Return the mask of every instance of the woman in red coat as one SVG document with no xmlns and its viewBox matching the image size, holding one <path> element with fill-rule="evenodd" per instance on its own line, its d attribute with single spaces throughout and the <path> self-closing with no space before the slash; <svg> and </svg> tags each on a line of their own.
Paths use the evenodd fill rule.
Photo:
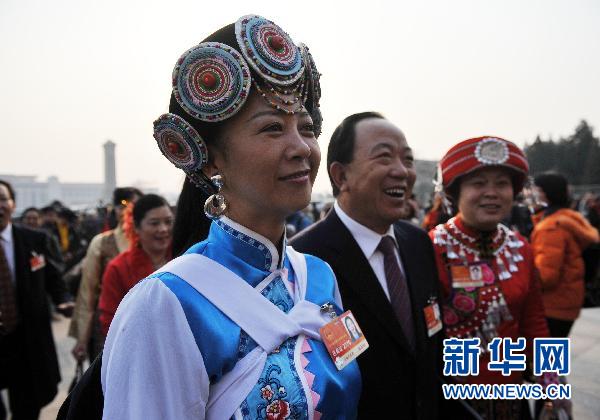
<svg viewBox="0 0 600 420">
<path fill-rule="evenodd" d="M 133 208 L 134 239 L 130 248 L 111 261 L 104 272 L 102 283 L 102 289 L 99 301 L 101 331 L 105 335 L 107 334 L 114 315 L 121 301 L 130 289 L 147 276 L 162 266 L 171 259 L 171 249 L 173 214 L 166 200 L 158 195 L 148 194 L 138 200 Z"/>
<path fill-rule="evenodd" d="M 434 245 L 441 285 L 443 316 L 447 337 L 479 338 L 482 352 L 479 358 L 479 374 L 460 378 L 469 383 L 497 384 L 506 383 L 522 383 L 523 372 L 515 371 L 504 377 L 501 372 L 488 370 L 489 355 L 487 344 L 496 337 L 527 338 L 527 361 L 532 360 L 533 338 L 547 337 L 548 333 L 538 282 L 534 273 L 532 253 L 525 239 L 500 223 L 510 212 L 515 195 L 521 191 L 528 172 L 528 163 L 522 151 L 511 142 L 495 137 L 479 137 L 460 142 L 448 151 L 440 162 L 441 180 L 445 193 L 458 210 L 457 216 L 429 231 Z M 470 400 L 469 404 L 485 419 L 517 419 L 530 417 L 523 400 Z"/>
</svg>

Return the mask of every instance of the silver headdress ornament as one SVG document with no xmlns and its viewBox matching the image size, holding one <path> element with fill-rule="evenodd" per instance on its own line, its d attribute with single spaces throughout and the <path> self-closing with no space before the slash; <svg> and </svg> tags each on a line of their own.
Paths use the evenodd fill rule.
<svg viewBox="0 0 600 420">
<path fill-rule="evenodd" d="M 440 196 L 442 202 L 442 206 L 444 211 L 449 217 L 454 215 L 452 203 L 445 192 L 443 185 L 441 164 L 438 164 L 437 169 L 437 173 L 436 178 L 432 180 L 434 187 L 434 191 L 436 195 Z"/>
<path fill-rule="evenodd" d="M 506 162 L 509 157 L 509 151 L 507 143 L 496 138 L 490 137 L 481 140 L 476 146 L 474 154 L 478 161 L 486 165 L 500 165 Z"/>
</svg>

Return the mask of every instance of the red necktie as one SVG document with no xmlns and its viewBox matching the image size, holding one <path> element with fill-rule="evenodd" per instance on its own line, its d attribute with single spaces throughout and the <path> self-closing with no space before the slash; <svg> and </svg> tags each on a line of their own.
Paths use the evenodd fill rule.
<svg viewBox="0 0 600 420">
<path fill-rule="evenodd" d="M 411 348 L 415 351 L 415 337 L 411 302 L 407 282 L 399 266 L 396 255 L 396 245 L 394 240 L 389 236 L 384 236 L 377 248 L 384 256 L 384 266 L 387 285 L 391 304 L 393 309 Z"/>
<path fill-rule="evenodd" d="M 18 321 L 18 316 L 15 289 L 12 278 L 13 277 L 9 267 L 4 248 L 3 240 L 0 238 L 0 335 L 8 334 L 14 330 Z"/>
</svg>

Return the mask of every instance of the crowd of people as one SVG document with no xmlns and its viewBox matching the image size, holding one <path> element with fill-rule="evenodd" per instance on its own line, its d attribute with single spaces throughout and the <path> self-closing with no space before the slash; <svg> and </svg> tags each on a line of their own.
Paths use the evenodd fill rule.
<svg viewBox="0 0 600 420">
<path fill-rule="evenodd" d="M 535 337 L 567 337 L 584 303 L 585 277 L 598 278 L 597 256 L 585 261 L 585 251 L 598 245 L 600 198 L 590 195 L 572 205 L 567 179 L 559 174 L 540 174 L 530 183 L 527 158 L 515 143 L 491 135 L 459 141 L 441 158 L 435 194 L 428 210 L 424 212 L 412 193 L 417 174 L 409 140 L 396 124 L 375 111 L 347 116 L 332 133 L 323 169 L 329 174 L 334 200 L 325 204 L 309 202 L 321 155 L 320 75 L 306 45 L 297 46 L 283 29 L 261 16 L 249 15 L 218 30 L 184 53 L 175 66 L 169 111 L 154 122 L 154 136 L 161 153 L 187 176 L 175 209 L 163 197 L 128 187 L 114 190 L 112 206 L 95 217 L 79 215 L 57 202 L 42 209 L 28 208 L 12 223 L 17 198 L 10 184 L 0 180 L 0 388 L 7 388 L 13 419 L 37 419 L 41 408 L 54 398 L 60 377 L 50 325 L 49 295 L 57 311 L 72 317 L 69 333 L 76 341 L 71 354 L 80 364 L 87 358 L 91 365 L 61 408 L 60 419 L 260 419 L 443 418 L 528 419 L 544 410 L 569 412 L 568 401 L 555 400 L 531 413 L 525 400 L 444 400 L 440 388 L 446 383 L 518 384 L 528 378 L 546 385 L 565 380 L 554 373 L 536 377 L 521 370 L 506 376 L 488 369 L 489 353 L 484 349 L 477 375 L 456 378 L 442 375 L 444 338 L 479 338 L 484 346 L 497 337 L 528 340 L 528 353 Z M 325 330 L 349 310 L 354 317 L 343 316 L 351 344 L 368 340 L 368 349 L 354 360 L 338 363 Z M 8 416 L 0 399 L 0 420 Z"/>
</svg>

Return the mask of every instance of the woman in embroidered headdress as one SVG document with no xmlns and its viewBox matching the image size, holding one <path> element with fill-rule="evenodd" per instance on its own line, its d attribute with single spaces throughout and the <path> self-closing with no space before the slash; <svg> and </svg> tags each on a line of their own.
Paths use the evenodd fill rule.
<svg viewBox="0 0 600 420">
<path fill-rule="evenodd" d="M 342 312 L 336 281 L 330 268 L 324 262 L 286 247 L 285 218 L 308 205 L 321 154 L 317 141 L 321 126 L 319 75 L 306 46 L 297 46 L 279 26 L 259 16 L 245 16 L 213 34 L 183 54 L 175 66 L 169 111 L 154 122 L 154 136 L 162 153 L 188 176 L 179 201 L 174 230 L 174 251 L 176 255 L 186 242 L 201 241 L 134 287 L 122 301 L 111 324 L 102 361 L 102 385 L 105 398 L 104 419 L 283 419 L 354 418 L 360 389 L 360 375 L 355 361 L 338 371 L 319 335 L 320 327 Z"/>
<path fill-rule="evenodd" d="M 469 383 L 497 384 L 504 383 L 522 383 L 523 371 L 513 371 L 506 377 L 499 371 L 487 369 L 490 358 L 487 345 L 496 337 L 526 338 L 527 360 L 532 361 L 533 338 L 548 336 L 538 281 L 534 275 L 532 253 L 525 239 L 500 223 L 510 212 L 514 198 L 522 189 L 528 173 L 528 163 L 522 151 L 513 143 L 497 137 L 480 137 L 463 141 L 451 148 L 440 161 L 441 186 L 446 197 L 458 211 L 457 216 L 429 231 L 434 244 L 443 297 L 443 316 L 447 337 L 480 338 L 479 375 L 459 378 Z M 516 419 L 529 417 L 526 405 L 520 400 L 470 400 L 469 404 L 486 419 Z"/>
</svg>

